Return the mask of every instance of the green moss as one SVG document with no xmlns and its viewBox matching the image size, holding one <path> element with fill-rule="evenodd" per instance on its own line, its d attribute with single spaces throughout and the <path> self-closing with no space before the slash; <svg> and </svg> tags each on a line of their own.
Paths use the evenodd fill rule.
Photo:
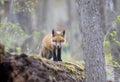
<svg viewBox="0 0 120 82">
<path fill-rule="evenodd" d="M 53 66 L 53 69 L 56 71 L 61 69 L 57 66 Z"/>
<path fill-rule="evenodd" d="M 84 71 L 82 72 L 81 70 L 81 74 L 77 73 L 77 71 L 74 65 L 70 65 L 66 64 L 64 65 L 71 73 L 72 74 L 77 78 L 83 78 L 83 80 L 85 76 L 84 75 Z"/>
<path fill-rule="evenodd" d="M 30 57 L 33 57 L 42 61 L 43 61 L 47 60 L 39 55 L 31 54 Z"/>
<path fill-rule="evenodd" d="M 74 66 L 72 65 L 65 64 L 65 66 L 71 73 L 75 73 L 76 71 Z"/>
<path fill-rule="evenodd" d="M 83 70 L 81 78 L 82 77 L 84 80 L 85 78 L 85 70 L 84 72 Z"/>
<path fill-rule="evenodd" d="M 54 81 L 55 79 L 55 77 L 54 76 L 50 76 L 49 74 L 49 79 L 50 81 Z"/>
<path fill-rule="evenodd" d="M 69 70 L 71 74 L 78 78 L 80 78 L 80 76 L 78 75 L 76 70 L 74 66 L 72 65 L 65 64 L 65 67 Z"/>
</svg>

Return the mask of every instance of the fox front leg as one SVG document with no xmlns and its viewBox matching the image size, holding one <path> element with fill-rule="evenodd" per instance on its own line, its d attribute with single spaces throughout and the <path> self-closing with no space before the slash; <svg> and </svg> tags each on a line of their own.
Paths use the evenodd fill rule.
<svg viewBox="0 0 120 82">
<path fill-rule="evenodd" d="M 62 61 L 61 56 L 61 48 L 58 48 L 57 51 L 57 57 L 58 61 Z"/>
<path fill-rule="evenodd" d="M 56 53 L 56 49 L 54 49 L 53 52 L 53 60 L 56 61 L 58 60 L 57 57 Z"/>
<path fill-rule="evenodd" d="M 3 44 L 0 44 L 0 63 L 2 63 L 5 57 L 5 48 Z"/>
</svg>

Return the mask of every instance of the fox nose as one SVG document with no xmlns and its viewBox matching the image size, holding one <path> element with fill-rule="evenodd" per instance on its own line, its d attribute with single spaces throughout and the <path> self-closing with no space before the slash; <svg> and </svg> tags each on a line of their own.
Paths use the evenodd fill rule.
<svg viewBox="0 0 120 82">
<path fill-rule="evenodd" d="M 57 48 L 61 48 L 59 47 L 62 45 L 58 44 L 56 46 Z"/>
<path fill-rule="evenodd" d="M 59 48 L 61 46 L 58 45 L 55 47 Z"/>
</svg>

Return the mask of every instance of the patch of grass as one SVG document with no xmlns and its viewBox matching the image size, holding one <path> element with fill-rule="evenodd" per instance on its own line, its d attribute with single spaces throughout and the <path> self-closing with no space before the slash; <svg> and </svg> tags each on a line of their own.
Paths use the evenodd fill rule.
<svg viewBox="0 0 120 82">
<path fill-rule="evenodd" d="M 65 52 L 63 53 L 62 54 L 62 58 L 64 62 L 68 62 L 72 60 L 73 59 L 70 54 L 70 52 Z"/>
</svg>

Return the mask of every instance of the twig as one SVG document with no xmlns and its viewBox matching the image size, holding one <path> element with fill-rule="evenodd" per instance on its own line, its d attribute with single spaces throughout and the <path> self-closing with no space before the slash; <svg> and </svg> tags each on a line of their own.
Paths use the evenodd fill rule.
<svg viewBox="0 0 120 82">
<path fill-rule="evenodd" d="M 105 66 L 115 67 L 120 68 L 120 65 L 112 65 L 108 64 Z"/>
</svg>

